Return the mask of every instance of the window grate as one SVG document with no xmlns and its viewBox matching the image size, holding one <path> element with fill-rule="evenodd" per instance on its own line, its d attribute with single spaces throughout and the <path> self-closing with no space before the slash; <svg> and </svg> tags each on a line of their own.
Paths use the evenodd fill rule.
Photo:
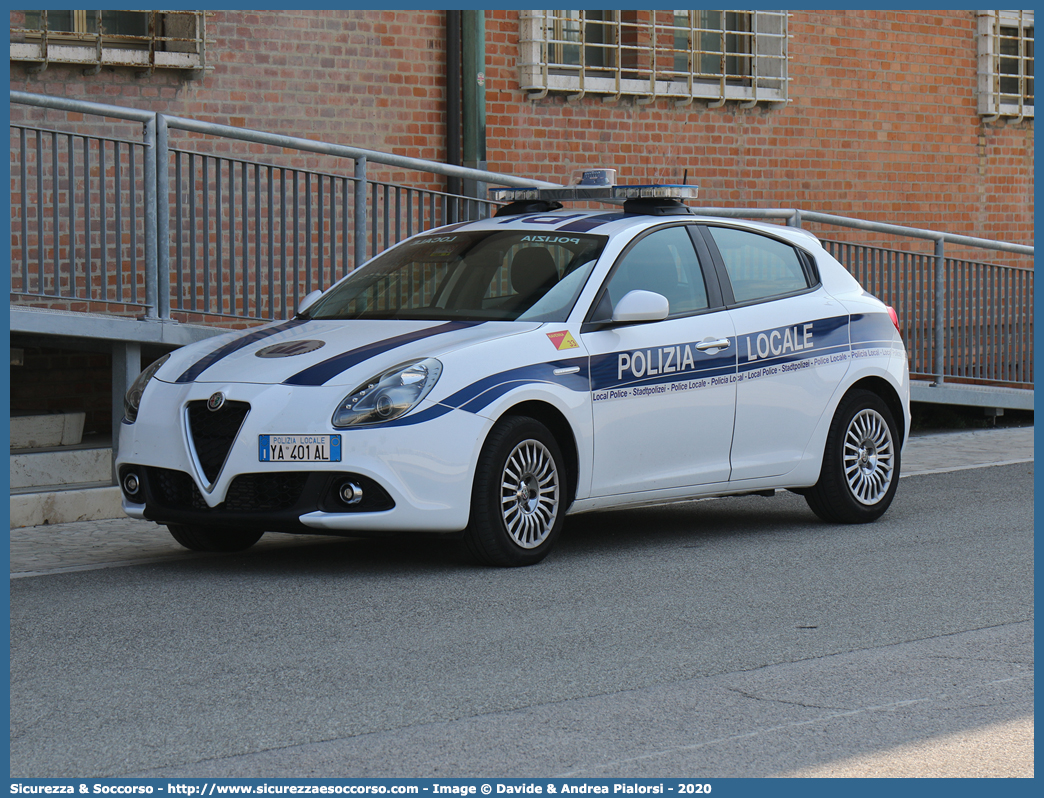
<svg viewBox="0 0 1044 798">
<path fill-rule="evenodd" d="M 978 41 L 979 113 L 992 119 L 1003 117 L 1033 118 L 1034 92 L 1034 12 L 1030 10 L 986 10 L 978 12 Z"/>
<path fill-rule="evenodd" d="M 631 95 L 646 103 L 665 97 L 687 106 L 695 99 L 705 99 L 717 106 L 731 99 L 749 104 L 787 101 L 787 12 L 781 11 L 669 10 L 529 10 L 520 12 L 520 77 L 522 89 L 536 99 L 552 92 L 566 92 L 577 99 L 592 93 L 612 100 Z"/>
<path fill-rule="evenodd" d="M 33 71 L 44 71 L 50 63 L 80 64 L 95 72 L 102 66 L 128 66 L 150 71 L 160 69 L 205 70 L 206 15 L 204 11 L 25 10 L 11 12 L 10 43 L 10 60 L 31 62 Z"/>
</svg>

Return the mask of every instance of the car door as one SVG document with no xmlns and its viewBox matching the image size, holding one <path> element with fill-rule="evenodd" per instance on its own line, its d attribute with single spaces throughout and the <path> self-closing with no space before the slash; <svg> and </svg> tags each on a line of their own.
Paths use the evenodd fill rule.
<svg viewBox="0 0 1044 798">
<path fill-rule="evenodd" d="M 702 228 L 709 247 L 724 270 L 720 284 L 736 329 L 739 380 L 737 384 L 735 431 L 731 455 L 731 481 L 784 475 L 798 465 L 835 389 L 848 369 L 848 316 L 844 308 L 819 286 L 812 257 L 785 241 L 761 233 L 724 226 L 709 225 Z"/>
<path fill-rule="evenodd" d="M 592 495 L 602 496 L 728 481 L 735 398 L 736 349 L 732 322 L 723 307 L 715 273 L 702 267 L 689 224 L 673 224 L 643 233 L 622 253 L 610 273 L 580 333 L 591 358 L 592 402 L 594 444 Z M 668 317 L 640 323 L 612 323 L 613 310 L 634 290 L 651 291 L 668 298 Z"/>
</svg>

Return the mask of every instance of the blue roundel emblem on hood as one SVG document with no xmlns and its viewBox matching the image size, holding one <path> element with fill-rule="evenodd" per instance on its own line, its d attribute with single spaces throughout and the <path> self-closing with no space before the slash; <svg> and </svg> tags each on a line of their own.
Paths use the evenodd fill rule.
<svg viewBox="0 0 1044 798">
<path fill-rule="evenodd" d="M 305 354 L 317 350 L 325 345 L 325 341 L 313 340 L 301 340 L 299 341 L 286 342 L 272 345 L 259 350 L 255 353 L 257 357 L 268 358 L 288 357 Z"/>
</svg>

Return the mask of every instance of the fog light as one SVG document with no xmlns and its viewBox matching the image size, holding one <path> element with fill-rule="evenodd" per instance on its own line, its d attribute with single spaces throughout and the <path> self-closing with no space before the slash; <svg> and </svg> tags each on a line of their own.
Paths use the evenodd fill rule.
<svg viewBox="0 0 1044 798">
<path fill-rule="evenodd" d="M 125 493 L 129 496 L 135 496 L 138 492 L 140 488 L 140 482 L 136 474 L 132 472 L 125 474 L 123 482 L 123 488 Z"/>
<path fill-rule="evenodd" d="M 356 483 L 348 481 L 342 484 L 339 489 L 339 497 L 345 504 L 352 505 L 359 504 L 363 498 L 363 491 L 361 486 Z"/>
</svg>

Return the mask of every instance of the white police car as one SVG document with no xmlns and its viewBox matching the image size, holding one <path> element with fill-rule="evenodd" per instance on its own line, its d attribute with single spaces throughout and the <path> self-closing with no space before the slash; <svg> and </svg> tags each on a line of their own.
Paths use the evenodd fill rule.
<svg viewBox="0 0 1044 798">
<path fill-rule="evenodd" d="M 596 187 L 495 191 L 495 197 L 516 200 L 488 219 L 426 231 L 390 248 L 306 304 L 294 319 L 193 344 L 163 357 L 143 371 L 127 394 L 117 465 L 126 513 L 163 524 L 190 550 L 237 550 L 251 546 L 265 531 L 357 535 L 423 532 L 460 536 L 477 559 L 496 565 L 529 565 L 547 556 L 569 513 L 784 488 L 803 494 L 814 513 L 830 522 L 872 522 L 889 507 L 899 481 L 901 451 L 910 428 L 908 367 L 895 312 L 870 295 L 806 232 L 793 228 L 696 216 L 678 200 L 695 195 L 694 186 L 624 187 L 595 174 Z M 594 198 L 623 205 L 602 211 L 561 210 L 558 199 Z"/>
</svg>

